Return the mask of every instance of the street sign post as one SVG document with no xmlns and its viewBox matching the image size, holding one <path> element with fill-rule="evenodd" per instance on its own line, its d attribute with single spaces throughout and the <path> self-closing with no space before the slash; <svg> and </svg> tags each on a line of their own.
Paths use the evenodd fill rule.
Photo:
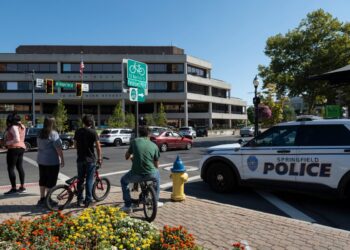
<svg viewBox="0 0 350 250">
<path fill-rule="evenodd" d="M 340 106 L 338 105 L 326 105 L 325 110 L 325 114 L 324 118 L 329 119 L 333 119 L 340 118 L 342 115 L 342 111 Z"/>
<path fill-rule="evenodd" d="M 75 88 L 75 84 L 72 82 L 65 82 L 57 81 L 55 85 L 57 86 L 55 87 L 59 87 L 67 89 L 73 89 Z"/>
</svg>

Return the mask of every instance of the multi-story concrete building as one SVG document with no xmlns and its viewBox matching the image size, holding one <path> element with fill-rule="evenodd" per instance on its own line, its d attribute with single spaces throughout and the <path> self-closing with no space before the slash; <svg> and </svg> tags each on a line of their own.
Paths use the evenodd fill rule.
<svg viewBox="0 0 350 250">
<path fill-rule="evenodd" d="M 98 125 L 105 125 L 117 102 L 121 99 L 125 112 L 134 112 L 134 103 L 130 102 L 128 94 L 122 91 L 121 63 L 123 58 L 134 59 L 148 64 L 148 95 L 145 102 L 139 105 L 139 114 L 156 113 L 161 103 L 164 105 L 169 123 L 176 126 L 199 125 L 206 125 L 210 127 L 231 127 L 234 120 L 247 120 L 246 109 L 246 102 L 238 98 L 231 98 L 231 85 L 225 82 L 211 78 L 212 65 L 208 62 L 186 54 L 183 49 L 172 46 L 19 46 L 14 53 L 0 53 L 0 114 L 4 115 L 15 110 L 23 114 L 31 114 L 32 104 L 32 87 L 34 83 L 32 79 L 40 78 L 68 82 L 81 82 L 80 63 L 82 59 L 85 65 L 83 77 L 83 82 L 89 84 L 89 92 L 83 94 L 83 100 L 77 96 L 74 89 L 55 88 L 54 95 L 46 94 L 44 89 L 35 89 L 35 109 L 37 115 L 52 114 L 58 99 L 63 99 L 70 116 L 70 121 L 77 120 L 81 113 L 81 107 L 83 102 L 84 113 L 94 114 Z"/>
</svg>

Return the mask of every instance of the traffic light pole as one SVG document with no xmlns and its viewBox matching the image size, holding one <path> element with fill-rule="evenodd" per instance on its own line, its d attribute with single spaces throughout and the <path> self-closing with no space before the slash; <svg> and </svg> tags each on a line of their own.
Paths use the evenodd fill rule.
<svg viewBox="0 0 350 250">
<path fill-rule="evenodd" d="M 36 124 L 35 120 L 36 122 L 35 111 L 35 81 L 34 76 L 35 72 L 33 69 L 32 74 L 32 125 L 34 128 Z"/>
</svg>

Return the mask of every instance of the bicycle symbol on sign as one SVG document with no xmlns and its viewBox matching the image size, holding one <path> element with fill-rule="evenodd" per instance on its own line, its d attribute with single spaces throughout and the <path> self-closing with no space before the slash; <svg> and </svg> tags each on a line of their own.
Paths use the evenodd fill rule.
<svg viewBox="0 0 350 250">
<path fill-rule="evenodd" d="M 136 71 L 139 75 L 144 76 L 145 74 L 145 70 L 140 66 L 142 65 L 138 64 L 135 62 L 134 64 L 129 67 L 129 70 L 133 75 Z"/>
</svg>

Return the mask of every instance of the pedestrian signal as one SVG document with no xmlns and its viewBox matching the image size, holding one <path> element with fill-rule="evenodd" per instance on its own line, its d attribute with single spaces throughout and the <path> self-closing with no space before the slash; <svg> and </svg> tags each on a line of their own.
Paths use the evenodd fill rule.
<svg viewBox="0 0 350 250">
<path fill-rule="evenodd" d="M 81 97 L 82 95 L 82 84 L 80 83 L 76 83 L 76 95 L 77 97 Z"/>
<path fill-rule="evenodd" d="M 54 80 L 50 79 L 45 79 L 45 83 L 46 93 L 48 94 L 52 94 L 53 96 L 54 92 Z"/>
</svg>

